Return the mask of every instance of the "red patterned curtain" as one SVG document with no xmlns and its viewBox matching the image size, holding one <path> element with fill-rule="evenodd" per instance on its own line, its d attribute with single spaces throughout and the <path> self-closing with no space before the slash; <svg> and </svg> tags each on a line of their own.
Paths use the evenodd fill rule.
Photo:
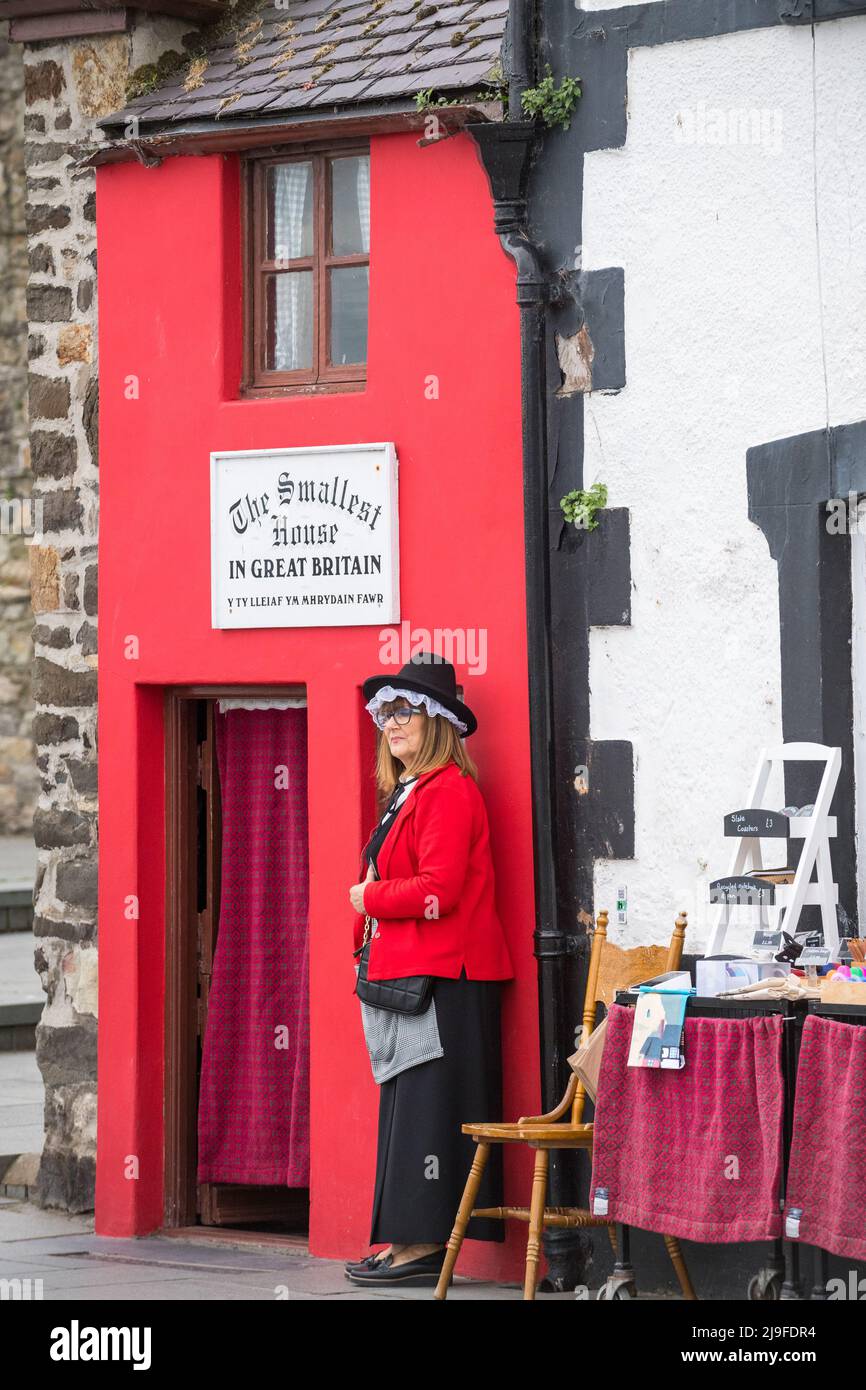
<svg viewBox="0 0 866 1390">
<path fill-rule="evenodd" d="M 220 915 L 203 1051 L 198 1114 L 198 1181 L 301 1187 L 309 1186 L 307 709 L 218 709 L 215 716 L 222 810 L 222 853 Z"/>
</svg>

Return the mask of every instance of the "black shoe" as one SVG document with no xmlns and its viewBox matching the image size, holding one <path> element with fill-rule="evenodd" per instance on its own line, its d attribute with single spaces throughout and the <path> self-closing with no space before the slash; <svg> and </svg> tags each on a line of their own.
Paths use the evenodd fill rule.
<svg viewBox="0 0 866 1390">
<path fill-rule="evenodd" d="M 354 1271 L 362 1271 L 374 1268 L 380 1262 L 383 1257 L 383 1252 L 379 1252 L 370 1255 L 359 1261 L 346 1261 L 344 1267 L 347 1276 Z"/>
<path fill-rule="evenodd" d="M 417 1286 L 437 1286 L 446 1252 L 444 1248 L 417 1259 L 406 1262 L 394 1267 L 392 1254 L 387 1255 L 370 1268 L 353 1270 L 346 1275 L 353 1283 L 366 1286 L 392 1286 L 402 1284 Z"/>
</svg>

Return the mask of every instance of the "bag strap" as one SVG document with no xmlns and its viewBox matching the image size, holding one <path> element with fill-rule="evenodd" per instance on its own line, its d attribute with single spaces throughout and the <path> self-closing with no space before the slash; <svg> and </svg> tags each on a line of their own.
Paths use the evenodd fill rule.
<svg viewBox="0 0 866 1390">
<path fill-rule="evenodd" d="M 365 913 L 365 918 L 363 938 L 361 947 L 356 949 L 353 953 L 354 956 L 359 956 L 368 943 L 370 938 L 372 919 L 369 913 Z M 377 881 L 379 877 L 374 864 L 372 865 L 374 878 Z"/>
<path fill-rule="evenodd" d="M 371 914 L 365 914 L 364 936 L 362 948 L 369 940 L 372 922 Z M 371 864 L 370 866 L 373 870 L 373 881 L 379 881 L 379 876 L 375 865 Z"/>
</svg>

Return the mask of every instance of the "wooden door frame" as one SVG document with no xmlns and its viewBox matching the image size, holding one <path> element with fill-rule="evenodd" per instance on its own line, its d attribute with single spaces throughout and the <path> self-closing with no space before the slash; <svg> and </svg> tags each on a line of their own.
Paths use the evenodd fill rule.
<svg viewBox="0 0 866 1390">
<path fill-rule="evenodd" d="M 164 1186 L 163 1217 L 165 1229 L 193 1227 L 197 1223 L 196 1182 L 196 1015 L 197 939 L 189 924 L 196 916 L 196 862 L 193 852 L 196 821 L 196 795 L 197 748 L 194 703 L 201 699 L 245 697 L 306 698 L 306 686 L 295 684 L 198 685 L 168 686 L 164 689 L 166 870 L 164 1113 Z"/>
</svg>

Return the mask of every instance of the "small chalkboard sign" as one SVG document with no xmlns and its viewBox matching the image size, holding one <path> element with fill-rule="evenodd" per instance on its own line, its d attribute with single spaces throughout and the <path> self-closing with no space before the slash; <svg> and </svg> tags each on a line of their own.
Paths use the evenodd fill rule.
<svg viewBox="0 0 866 1390">
<path fill-rule="evenodd" d="M 710 904 L 745 905 L 769 905 L 775 903 L 775 889 L 773 884 L 747 876 L 733 876 L 711 882 L 709 886 Z"/>
<path fill-rule="evenodd" d="M 777 950 L 781 948 L 782 942 L 782 931 L 758 930 L 754 932 L 753 943 L 754 948 L 766 950 L 767 949 Z"/>
<path fill-rule="evenodd" d="M 782 812 L 764 809 L 745 809 L 733 812 L 724 817 L 724 836 L 731 837 L 787 838 L 790 834 L 789 817 Z"/>
</svg>

